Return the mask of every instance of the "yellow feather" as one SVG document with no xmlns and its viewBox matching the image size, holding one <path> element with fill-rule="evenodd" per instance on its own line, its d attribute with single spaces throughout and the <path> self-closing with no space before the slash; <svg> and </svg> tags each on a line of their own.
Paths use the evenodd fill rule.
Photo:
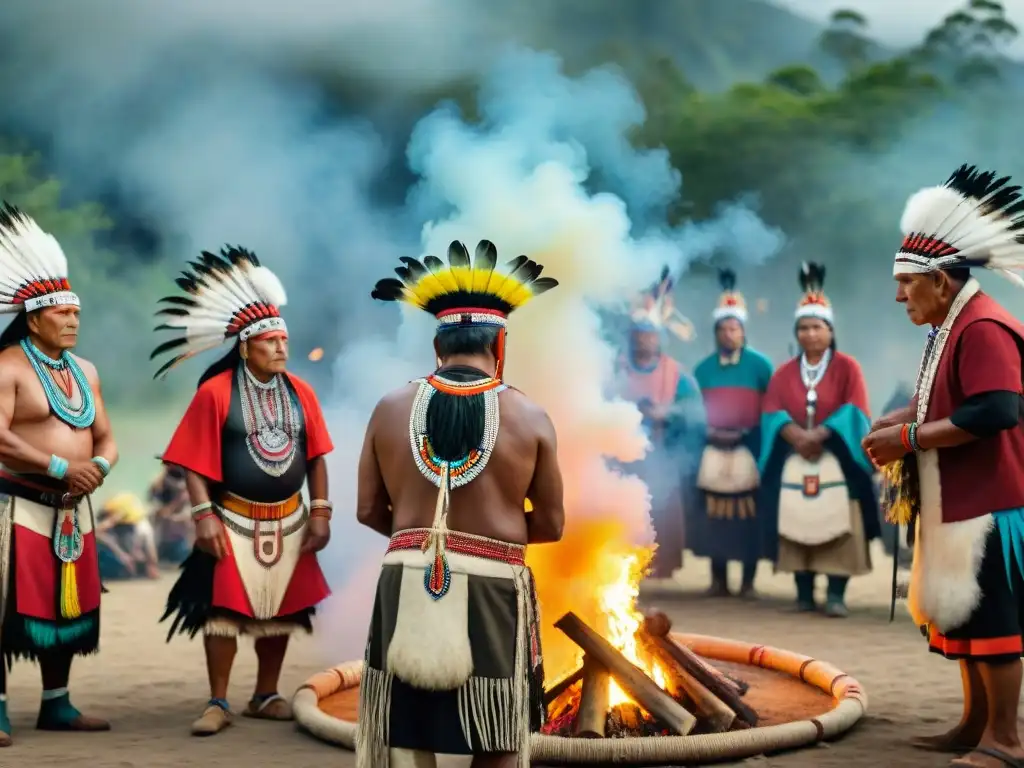
<svg viewBox="0 0 1024 768">
<path fill-rule="evenodd" d="M 492 271 L 490 268 L 478 268 L 474 267 L 472 270 L 471 285 L 474 293 L 481 293 L 488 292 L 489 284 Z"/>
<path fill-rule="evenodd" d="M 508 301 L 510 296 L 516 293 L 522 288 L 522 282 L 515 278 L 505 274 L 503 282 L 497 289 L 492 288 L 492 293 L 500 299 Z"/>
<path fill-rule="evenodd" d="M 473 281 L 473 277 L 471 268 L 461 267 L 451 268 L 450 271 L 458 287 L 456 290 L 461 290 L 468 291 L 472 289 Z"/>
<path fill-rule="evenodd" d="M 529 284 L 519 283 L 516 289 L 511 291 L 503 298 L 513 307 L 520 307 L 531 299 L 534 294 Z"/>
<path fill-rule="evenodd" d="M 458 292 L 459 286 L 451 270 L 447 268 L 442 271 L 437 272 L 434 275 L 442 285 L 444 289 L 443 293 L 453 293 Z"/>
<path fill-rule="evenodd" d="M 417 306 L 424 306 L 432 299 L 448 292 L 441 280 L 432 274 L 428 274 L 424 276 L 412 286 L 407 286 L 407 291 L 415 297 Z"/>
</svg>

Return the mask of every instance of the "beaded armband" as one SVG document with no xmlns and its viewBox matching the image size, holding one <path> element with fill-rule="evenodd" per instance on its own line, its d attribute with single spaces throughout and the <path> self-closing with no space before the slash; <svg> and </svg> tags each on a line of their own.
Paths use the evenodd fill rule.
<svg viewBox="0 0 1024 768">
<path fill-rule="evenodd" d="M 64 478 L 69 467 L 69 461 L 55 455 L 51 455 L 46 474 L 52 478 L 59 480 Z"/>
</svg>

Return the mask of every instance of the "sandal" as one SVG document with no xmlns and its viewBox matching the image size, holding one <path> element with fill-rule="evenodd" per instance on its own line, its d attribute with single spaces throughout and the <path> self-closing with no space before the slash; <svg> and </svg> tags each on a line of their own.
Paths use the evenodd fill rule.
<svg viewBox="0 0 1024 768">
<path fill-rule="evenodd" d="M 290 704 L 279 694 L 275 693 L 264 697 L 255 695 L 250 701 L 246 709 L 242 714 L 246 717 L 257 719 L 280 721 L 292 721 L 294 717 Z"/>
<path fill-rule="evenodd" d="M 1024 759 L 1014 757 L 1003 751 L 996 748 L 978 746 L 974 748 L 970 753 L 962 758 L 955 759 L 950 764 L 950 768 L 972 768 L 977 764 L 970 762 L 970 754 L 977 754 L 993 758 L 1000 761 L 1009 768 L 1024 768 Z"/>
</svg>

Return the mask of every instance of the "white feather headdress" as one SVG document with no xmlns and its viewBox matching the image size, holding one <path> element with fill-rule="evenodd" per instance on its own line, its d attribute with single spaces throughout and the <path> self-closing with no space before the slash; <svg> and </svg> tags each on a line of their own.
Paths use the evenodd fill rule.
<svg viewBox="0 0 1024 768">
<path fill-rule="evenodd" d="M 815 318 L 827 322 L 830 326 L 834 324 L 834 318 L 831 304 L 823 289 L 826 270 L 825 266 L 812 262 L 802 262 L 799 274 L 799 283 L 804 293 L 798 305 L 795 315 L 797 320 L 804 318 Z"/>
<path fill-rule="evenodd" d="M 51 235 L 42 230 L 34 220 L 6 201 L 0 209 L 0 313 L 29 312 L 52 306 L 80 306 L 79 296 L 72 292 L 68 277 L 67 259 L 58 241 Z"/>
<path fill-rule="evenodd" d="M 1019 186 L 1009 186 L 1010 176 L 997 178 L 995 172 L 981 172 L 974 166 L 963 165 L 952 174 L 944 185 L 922 189 L 908 199 L 901 220 L 904 240 L 895 258 L 894 275 L 930 272 L 945 269 L 978 267 L 996 271 L 1024 288 L 1024 279 L 1015 272 L 1024 268 L 1024 205 Z"/>
<path fill-rule="evenodd" d="M 159 300 L 166 305 L 156 313 L 166 320 L 154 330 L 185 331 L 183 335 L 160 344 L 151 355 L 151 359 L 167 352 L 175 353 L 155 374 L 156 379 L 181 362 L 236 337 L 243 341 L 273 331 L 287 333 L 287 329 L 278 309 L 288 302 L 284 288 L 274 273 L 262 266 L 254 253 L 239 247 L 225 247 L 219 255 L 203 251 L 200 259 L 189 263 L 189 268 L 175 281 L 186 295 L 169 296 Z"/>
<path fill-rule="evenodd" d="M 717 323 L 722 320 L 732 318 L 737 320 L 742 324 L 746 324 L 748 317 L 744 296 L 736 290 L 736 273 L 730 269 L 720 269 L 719 274 L 719 282 L 723 292 L 720 297 L 718 305 L 713 311 L 713 321 Z"/>
<path fill-rule="evenodd" d="M 635 303 L 631 313 L 631 319 L 635 327 L 660 332 L 670 332 L 682 341 L 691 341 L 695 336 L 694 326 L 690 320 L 684 316 L 675 308 L 672 292 L 674 285 L 669 269 L 665 267 L 658 283 L 650 290 L 642 294 Z"/>
</svg>

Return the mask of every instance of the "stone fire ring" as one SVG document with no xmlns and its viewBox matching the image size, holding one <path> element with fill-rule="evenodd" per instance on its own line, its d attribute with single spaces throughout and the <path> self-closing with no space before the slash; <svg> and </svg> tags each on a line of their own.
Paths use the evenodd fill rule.
<svg viewBox="0 0 1024 768">
<path fill-rule="evenodd" d="M 705 658 L 754 666 L 787 674 L 832 696 L 835 702 L 834 709 L 814 718 L 717 734 L 596 739 L 569 738 L 537 734 L 532 736 L 531 759 L 541 762 L 580 764 L 604 764 L 609 763 L 643 765 L 668 762 L 694 764 L 752 757 L 760 754 L 804 747 L 835 738 L 849 730 L 862 718 L 867 709 L 867 695 L 855 679 L 825 662 L 777 648 L 703 635 L 673 633 L 673 637 Z M 357 687 L 361 676 L 362 661 L 344 663 L 310 678 L 296 693 L 293 702 L 295 718 L 302 728 L 323 741 L 354 749 L 356 722 L 334 718 L 320 709 L 319 701 L 341 691 Z"/>
</svg>

